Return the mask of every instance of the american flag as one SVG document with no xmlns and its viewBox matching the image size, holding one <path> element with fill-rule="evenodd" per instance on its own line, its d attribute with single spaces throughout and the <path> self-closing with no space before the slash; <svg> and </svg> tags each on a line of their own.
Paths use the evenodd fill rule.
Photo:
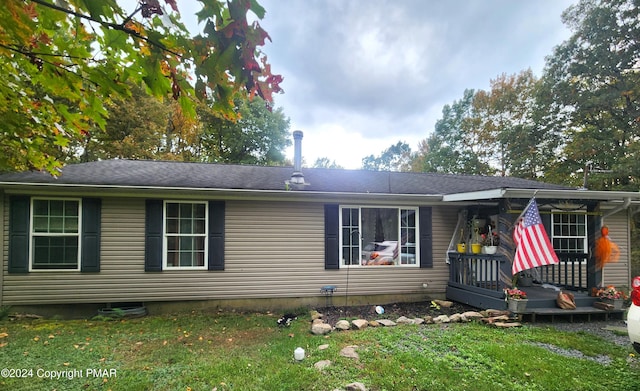
<svg viewBox="0 0 640 391">
<path fill-rule="evenodd" d="M 540 217 L 536 200 L 532 199 L 523 214 L 514 231 L 513 238 L 516 248 L 512 268 L 513 276 L 521 271 L 526 270 L 545 265 L 558 264 L 559 260 L 548 237 Z"/>
</svg>

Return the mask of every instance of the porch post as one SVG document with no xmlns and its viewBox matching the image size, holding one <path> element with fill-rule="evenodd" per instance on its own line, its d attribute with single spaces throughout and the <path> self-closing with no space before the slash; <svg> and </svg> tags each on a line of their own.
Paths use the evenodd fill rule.
<svg viewBox="0 0 640 391">
<path fill-rule="evenodd" d="M 587 203 L 587 221 L 588 243 L 588 253 L 589 255 L 587 259 L 587 288 L 589 293 L 593 287 L 597 287 L 600 283 L 602 279 L 602 270 L 596 270 L 595 247 L 596 233 L 600 227 L 602 218 L 601 216 L 590 212 L 596 212 L 597 208 L 597 204 L 593 203 Z"/>
<path fill-rule="evenodd" d="M 517 216 L 509 213 L 512 208 L 511 199 L 504 199 L 500 201 L 498 220 L 498 228 L 500 244 L 498 250 L 498 254 L 504 255 L 508 262 L 501 263 L 501 270 L 500 274 L 502 286 L 505 287 L 512 287 L 513 283 L 512 265 L 515 248 L 512 235 L 513 231 L 512 230 L 514 222 Z"/>
</svg>

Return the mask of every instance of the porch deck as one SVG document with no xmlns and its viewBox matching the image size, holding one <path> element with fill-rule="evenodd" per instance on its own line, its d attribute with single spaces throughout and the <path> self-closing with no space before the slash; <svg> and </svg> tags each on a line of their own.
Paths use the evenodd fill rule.
<svg viewBox="0 0 640 391">
<path fill-rule="evenodd" d="M 570 322 L 574 322 L 574 318 L 582 318 L 590 321 L 592 317 L 602 318 L 607 320 L 611 317 L 620 319 L 623 315 L 625 310 L 604 310 L 592 306 L 598 299 L 589 295 L 585 292 L 571 292 L 574 296 L 577 308 L 573 310 L 566 310 L 557 307 L 556 300 L 558 293 L 555 289 L 545 288 L 537 284 L 530 287 L 522 287 L 526 290 L 528 297 L 527 309 L 521 314 L 524 318 L 528 318 L 532 321 L 536 321 L 537 317 L 549 317 L 552 322 L 558 317 L 564 318 L 568 317 Z"/>
<path fill-rule="evenodd" d="M 582 317 L 589 321 L 594 317 L 600 317 L 606 320 L 610 317 L 622 318 L 625 310 L 604 310 L 592 306 L 598 299 L 589 295 L 585 282 L 586 278 L 579 269 L 579 262 L 569 259 L 556 266 L 551 266 L 540 275 L 547 277 L 548 284 L 535 283 L 531 286 L 519 286 L 527 293 L 528 301 L 526 310 L 517 315 L 535 321 L 540 317 L 550 317 L 551 322 L 558 318 L 567 318 L 572 322 L 575 318 Z M 507 286 L 504 282 L 504 276 L 510 277 L 510 264 L 503 255 L 470 255 L 453 253 L 449 255 L 450 277 L 447 289 L 447 298 L 462 303 L 481 309 L 507 309 L 507 303 L 505 299 L 504 290 Z M 561 289 L 574 295 L 577 308 L 573 310 L 565 310 L 558 307 L 556 301 L 558 293 L 557 289 Z"/>
</svg>

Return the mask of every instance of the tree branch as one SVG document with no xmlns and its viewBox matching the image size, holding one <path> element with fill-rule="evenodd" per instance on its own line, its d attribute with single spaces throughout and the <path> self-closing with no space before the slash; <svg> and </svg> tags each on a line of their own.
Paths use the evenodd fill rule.
<svg viewBox="0 0 640 391">
<path fill-rule="evenodd" d="M 142 35 L 134 30 L 130 29 L 125 26 L 125 23 L 129 21 L 138 10 L 133 13 L 121 24 L 119 24 L 98 20 L 90 16 L 53 4 L 48 3 L 44 0 L 31 0 L 33 3 L 78 17 L 101 25 L 105 27 L 120 31 L 138 39 L 146 42 L 153 46 L 157 47 L 164 51 L 176 56 L 182 59 L 182 55 L 168 48 L 162 44 Z"/>
<path fill-rule="evenodd" d="M 0 43 L 0 47 L 4 48 L 11 51 L 27 56 L 50 57 L 58 57 L 72 59 L 76 59 L 80 60 L 98 62 L 92 58 L 89 58 L 69 55 L 56 53 L 36 52 L 22 50 L 17 47 L 7 45 Z"/>
<path fill-rule="evenodd" d="M 90 60 L 80 57 L 66 56 L 62 55 L 50 54 L 45 53 L 39 54 L 21 50 L 14 47 L 8 46 L 0 43 L 0 47 L 4 48 L 8 50 L 25 56 L 29 58 L 37 58 L 44 63 L 51 65 L 55 68 L 63 70 L 75 76 L 96 86 L 99 86 L 100 84 L 92 80 L 73 71 L 69 67 L 77 66 L 79 64 L 59 64 L 44 60 L 39 57 L 43 55 L 64 57 L 71 58 L 75 58 L 85 60 Z"/>
</svg>

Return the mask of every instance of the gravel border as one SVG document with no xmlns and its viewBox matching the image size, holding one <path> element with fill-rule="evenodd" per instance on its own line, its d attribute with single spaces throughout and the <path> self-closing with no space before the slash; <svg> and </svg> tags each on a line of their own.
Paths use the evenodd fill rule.
<svg viewBox="0 0 640 391">
<path fill-rule="evenodd" d="M 620 319 L 615 319 L 611 320 L 593 320 L 589 322 L 571 322 L 565 321 L 543 322 L 526 322 L 525 324 L 535 327 L 552 327 L 562 331 L 571 332 L 587 332 L 598 336 L 620 346 L 631 347 L 631 343 L 627 334 L 622 334 L 622 330 L 626 330 L 627 326 L 625 321 Z M 615 329 L 619 329 L 621 331 L 615 331 Z"/>
</svg>

